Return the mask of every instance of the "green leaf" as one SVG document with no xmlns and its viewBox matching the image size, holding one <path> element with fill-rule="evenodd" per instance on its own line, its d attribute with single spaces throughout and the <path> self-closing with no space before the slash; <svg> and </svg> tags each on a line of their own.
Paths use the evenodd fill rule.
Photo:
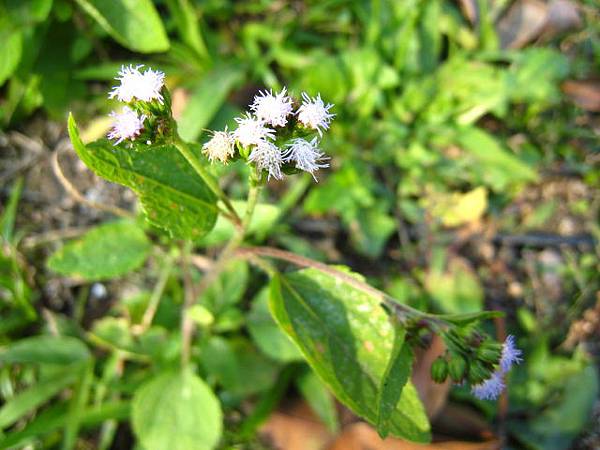
<svg viewBox="0 0 600 450">
<path fill-rule="evenodd" d="M 22 339 L 6 346 L 0 348 L 0 363 L 12 364 L 17 363 L 41 363 L 65 365 L 86 361 L 90 356 L 90 352 L 83 342 L 76 338 L 65 336 L 55 336 L 41 335 Z"/>
<path fill-rule="evenodd" d="M 126 274 L 142 266 L 146 259 L 151 248 L 151 244 L 144 232 L 135 222 L 127 220 L 121 220 L 100 225 L 88 232 L 83 237 L 65 245 L 51 256 L 47 263 L 50 269 L 63 275 L 80 277 L 86 280 L 99 280 L 115 278 Z"/>
<path fill-rule="evenodd" d="M 217 217 L 216 197 L 174 146 L 170 145 L 150 146 L 137 150 L 115 146 L 105 140 L 101 140 L 87 146 L 82 143 L 74 119 L 69 116 L 69 134 L 74 147 L 79 156 L 92 171 L 108 180 L 130 187 L 139 196 L 148 222 L 155 226 L 165 229 L 173 238 L 191 239 L 196 240 L 203 236 L 214 227 Z"/>
<path fill-rule="evenodd" d="M 0 46 L 0 87 L 10 77 L 17 68 L 21 59 L 23 40 L 23 36 L 20 30 L 15 29 L 5 20 L 0 20 L 0 38 L 2 42 Z"/>
<path fill-rule="evenodd" d="M 296 383 L 302 395 L 306 400 L 312 409 L 319 417 L 332 433 L 336 433 L 339 429 L 339 423 L 335 403 L 331 395 L 325 386 L 312 370 L 307 370 L 297 378 Z"/>
<path fill-rule="evenodd" d="M 23 186 L 23 179 L 19 178 L 14 184 L 11 190 L 9 199 L 0 217 L 0 237 L 2 237 L 6 243 L 12 243 L 12 240 L 14 232 L 14 226 L 16 218 L 17 209 Z"/>
<path fill-rule="evenodd" d="M 214 448 L 220 439 L 222 431 L 222 412 L 217 398 L 204 381 L 189 370 L 183 370 L 179 372 L 168 372 L 162 373 L 143 385 L 135 392 L 132 404 L 132 415 L 131 419 L 134 431 L 140 442 L 146 450 L 209 450 Z"/>
<path fill-rule="evenodd" d="M 410 377 L 414 360 L 414 355 L 411 347 L 405 342 L 406 330 L 403 328 L 397 327 L 395 331 L 395 338 L 394 345 L 390 359 L 384 375 L 377 402 L 378 406 L 377 430 L 380 436 L 384 438 L 388 435 L 390 424 L 390 420 L 395 410 L 404 388 Z"/>
<path fill-rule="evenodd" d="M 269 310 L 269 289 L 263 288 L 256 296 L 253 301 L 250 312 L 247 317 L 248 323 L 248 330 L 253 340 L 261 351 L 271 358 L 285 363 L 300 360 L 302 360 L 302 356 L 295 344 L 280 330 L 273 318 Z"/>
<path fill-rule="evenodd" d="M 177 25 L 177 30 L 184 42 L 193 49 L 194 49 L 198 56 L 203 57 L 208 57 L 208 52 L 200 32 L 199 23 L 199 19 L 192 4 L 187 0 L 167 0 L 166 3 Z"/>
<path fill-rule="evenodd" d="M 272 281 L 270 302 L 271 310 L 278 324 L 296 343 L 315 372 L 334 393 L 339 400 L 372 424 L 376 424 L 379 416 L 377 401 L 388 364 L 392 355 L 394 330 L 387 314 L 380 305 L 381 299 L 365 293 L 331 276 L 314 269 L 308 269 L 283 276 L 275 276 Z M 398 403 L 389 420 L 389 431 L 393 435 L 414 441 L 423 442 L 430 440 L 430 427 L 422 404 L 412 383 L 408 382 L 403 390 Z"/>
<path fill-rule="evenodd" d="M 495 189 L 502 190 L 511 184 L 533 181 L 537 180 L 537 175 L 534 170 L 507 149 L 492 135 L 481 129 L 474 127 L 464 127 L 458 131 L 458 138 L 459 142 L 464 149 L 470 153 L 478 166 L 483 180 Z"/>
<path fill-rule="evenodd" d="M 199 137 L 203 129 L 207 127 L 212 119 L 224 103 L 228 94 L 237 83 L 241 80 L 242 72 L 238 69 L 232 66 L 220 66 L 207 73 L 202 80 L 198 83 L 189 100 L 186 107 L 178 121 L 178 131 L 180 135 L 184 140 L 193 141 Z"/>
<path fill-rule="evenodd" d="M 216 316 L 223 312 L 228 308 L 236 304 L 241 300 L 247 285 L 249 272 L 247 262 L 240 260 L 235 260 L 230 263 L 227 266 L 211 284 L 203 294 L 200 303 Z"/>
<path fill-rule="evenodd" d="M 160 17 L 151 0 L 76 0 L 82 9 L 86 12 L 120 44 L 131 50 L 143 53 L 162 52 L 169 49 L 170 44 Z"/>
<path fill-rule="evenodd" d="M 78 376 L 78 372 L 69 367 L 46 379 L 42 379 L 27 389 L 19 393 L 6 401 L 0 410 L 0 429 L 6 428 L 26 413 L 36 408 L 45 402 L 67 386 L 76 380 Z"/>
</svg>

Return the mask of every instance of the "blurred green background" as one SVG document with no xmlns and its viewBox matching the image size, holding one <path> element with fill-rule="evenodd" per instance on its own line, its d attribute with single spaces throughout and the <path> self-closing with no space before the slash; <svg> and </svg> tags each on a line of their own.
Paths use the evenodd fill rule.
<svg viewBox="0 0 600 450">
<path fill-rule="evenodd" d="M 450 390 L 448 404 L 464 406 L 509 448 L 557 449 L 592 449 L 600 447 L 598 364 L 600 332 L 599 220 L 600 196 L 600 73 L 600 13 L 597 1 L 539 0 L 263 1 L 193 0 L 0 0 L 0 166 L 3 250 L 0 271 L 0 346 L 53 329 L 91 341 L 111 327 L 131 329 L 162 267 L 156 262 L 123 278 L 81 282 L 62 278 L 45 266 L 46 258 L 64 241 L 111 217 L 68 198 L 52 174 L 51 155 L 68 146 L 65 123 L 69 110 L 75 114 L 87 141 L 104 136 L 110 124 L 107 114 L 117 105 L 106 97 L 121 64 L 145 64 L 166 73 L 180 132 L 186 140 L 205 142 L 208 129 L 236 128 L 233 118 L 245 109 L 259 89 L 288 87 L 297 97 L 303 90 L 334 104 L 336 118 L 321 147 L 331 158 L 331 168 L 319 171 L 319 183 L 302 176 L 271 184 L 252 239 L 328 262 L 348 265 L 400 301 L 435 312 L 459 313 L 491 309 L 506 311 L 506 319 L 494 323 L 498 337 L 513 333 L 527 356 L 512 377 L 508 404 L 477 402 L 461 387 Z M 236 307 L 223 316 L 218 338 L 202 351 L 217 360 L 227 355 L 229 367 L 202 366 L 202 372 L 220 386 L 220 397 L 231 424 L 222 448 L 263 448 L 259 438 L 236 427 L 243 401 L 254 403 L 284 380 L 286 364 L 299 364 L 294 349 L 275 347 L 251 327 L 266 314 L 261 278 L 244 267 L 232 269 Z M 125 413 L 121 412 L 82 434 L 66 425 L 71 448 L 129 448 Z M 131 207 L 135 200 L 124 191 L 93 180 L 72 157 L 64 156 L 67 176 L 90 201 Z M 0 354 L 0 396 L 5 402 L 41 376 L 37 368 L 15 368 L 3 363 Z M 234 197 L 244 198 L 243 164 L 210 167 Z M 42 428 L 12 442 L 28 442 L 36 448 L 55 448 L 57 428 Z M 174 317 L 181 293 L 167 282 L 173 304 L 160 312 L 167 335 L 178 332 Z M 8 437 L 30 429 L 32 417 L 5 420 L 0 406 L 0 427 Z M 331 405 L 320 409 L 314 395 L 328 395 L 317 388 L 308 402 L 333 430 Z M 209 256 L 228 234 L 222 226 L 203 243 Z M 296 390 L 281 390 L 279 399 L 312 392 L 301 384 Z M 121 383 L 136 385 L 145 369 L 126 374 Z M 97 426 L 115 419 L 111 439 Z M 454 419 L 449 434 L 464 437 L 459 419 Z M 99 355 L 98 368 L 109 363 Z M 127 397 L 127 387 L 115 389 Z M 31 404 L 43 412 L 43 402 Z"/>
</svg>

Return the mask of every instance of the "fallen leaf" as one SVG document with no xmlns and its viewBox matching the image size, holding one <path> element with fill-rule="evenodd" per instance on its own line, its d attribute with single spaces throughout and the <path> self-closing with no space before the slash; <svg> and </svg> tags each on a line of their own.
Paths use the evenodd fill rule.
<svg viewBox="0 0 600 450">
<path fill-rule="evenodd" d="M 561 87 L 563 92 L 579 107 L 585 110 L 593 112 L 600 112 L 600 80 L 568 80 L 563 82 Z"/>
<path fill-rule="evenodd" d="M 302 401 L 298 401 L 289 408 L 273 413 L 265 424 L 260 428 L 259 432 L 265 440 L 271 444 L 275 449 L 284 450 L 321 450 L 326 448 L 327 443 L 331 441 L 333 436 L 323 423 L 316 417 L 308 405 Z"/>
<path fill-rule="evenodd" d="M 521 48 L 538 37 L 542 31 L 546 23 L 549 12 L 547 4 L 539 0 L 523 0 L 513 3 L 507 13 L 500 20 L 497 27 L 502 48 Z"/>
<path fill-rule="evenodd" d="M 345 429 L 343 433 L 326 449 L 329 450 L 496 450 L 500 448 L 499 441 L 495 439 L 484 442 L 469 442 L 457 441 L 439 442 L 427 444 L 418 444 L 394 438 L 389 438 L 382 440 L 374 429 L 365 423 L 355 423 Z"/>
<path fill-rule="evenodd" d="M 548 40 L 555 36 L 568 30 L 580 28 L 582 25 L 582 20 L 579 11 L 579 7 L 575 2 L 568 0 L 552 0 L 549 4 L 547 17 L 542 36 L 542 40 Z"/>
</svg>

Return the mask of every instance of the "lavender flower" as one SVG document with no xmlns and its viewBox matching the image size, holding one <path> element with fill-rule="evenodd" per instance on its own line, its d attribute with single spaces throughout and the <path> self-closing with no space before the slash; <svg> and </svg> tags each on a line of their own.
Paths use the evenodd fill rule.
<svg viewBox="0 0 600 450">
<path fill-rule="evenodd" d="M 274 130 L 265 126 L 264 122 L 253 117 L 249 114 L 235 119 L 238 124 L 238 128 L 233 133 L 233 137 L 237 140 L 244 146 L 257 145 L 267 139 L 274 139 Z"/>
<path fill-rule="evenodd" d="M 491 376 L 491 377 L 478 384 L 471 387 L 471 390 L 474 396 L 482 400 L 492 400 L 497 398 L 501 393 L 504 390 L 505 386 L 503 379 L 503 372 L 495 371 Z"/>
<path fill-rule="evenodd" d="M 514 336 L 508 335 L 503 345 L 502 349 L 502 353 L 500 361 L 500 368 L 503 373 L 505 373 L 509 371 L 513 364 L 518 364 L 523 361 L 521 357 L 522 353 L 521 349 L 516 348 Z"/>
<path fill-rule="evenodd" d="M 297 168 L 310 173 L 317 182 L 314 172 L 321 168 L 329 167 L 329 164 L 324 162 L 328 158 L 322 153 L 318 147 L 318 141 L 316 137 L 309 141 L 299 138 L 293 140 L 285 146 L 288 148 L 284 155 L 284 161 L 289 162 L 294 161 Z"/>
<path fill-rule="evenodd" d="M 284 87 L 282 91 L 275 95 L 270 91 L 263 91 L 254 97 L 254 101 L 250 108 L 255 114 L 257 118 L 272 126 L 285 126 L 287 122 L 287 118 L 292 111 L 292 100 L 286 93 L 286 88 Z"/>
<path fill-rule="evenodd" d="M 322 136 L 323 130 L 327 130 L 331 121 L 336 115 L 329 113 L 329 109 L 333 107 L 332 103 L 325 105 L 319 94 L 314 98 L 310 98 L 307 93 L 302 93 L 303 102 L 297 112 L 299 121 L 304 125 L 309 128 L 317 130 L 320 136 Z"/>
<path fill-rule="evenodd" d="M 281 170 L 281 166 L 283 163 L 283 158 L 280 149 L 273 143 L 266 141 L 260 141 L 250 155 L 248 159 L 249 162 L 254 162 L 259 170 L 268 170 L 268 180 L 271 176 L 276 179 L 282 179 L 283 177 Z"/>
<path fill-rule="evenodd" d="M 144 65 L 131 66 L 122 66 L 118 75 L 115 79 L 119 80 L 120 84 L 114 87 L 109 94 L 109 98 L 117 97 L 118 101 L 129 102 L 135 99 L 148 102 L 155 100 L 162 104 L 163 100 L 161 90 L 164 84 L 164 80 L 165 76 L 163 72 L 154 70 L 149 67 L 143 74 L 140 70 Z"/>
<path fill-rule="evenodd" d="M 116 139 L 115 146 L 126 139 L 134 139 L 140 134 L 144 127 L 143 123 L 146 118 L 145 114 L 139 116 L 136 112 L 125 106 L 121 113 L 111 112 L 110 115 L 114 120 L 112 129 L 107 135 L 109 139 Z"/>
<path fill-rule="evenodd" d="M 219 131 L 213 132 L 213 135 L 211 139 L 202 146 L 203 152 L 212 163 L 216 159 L 225 164 L 229 158 L 233 156 L 235 151 L 234 146 L 234 140 L 230 132 L 229 133 L 226 128 L 225 131 Z"/>
</svg>

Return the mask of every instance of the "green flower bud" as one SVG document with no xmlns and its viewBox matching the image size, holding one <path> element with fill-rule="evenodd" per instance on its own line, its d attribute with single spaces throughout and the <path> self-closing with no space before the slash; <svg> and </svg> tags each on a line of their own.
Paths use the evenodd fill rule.
<svg viewBox="0 0 600 450">
<path fill-rule="evenodd" d="M 491 367 L 483 361 L 475 359 L 471 364 L 470 363 L 468 377 L 471 384 L 477 384 L 482 382 L 490 377 L 494 367 Z"/>
<path fill-rule="evenodd" d="M 453 381 L 460 382 L 463 378 L 466 373 L 468 366 L 466 360 L 462 356 L 457 354 L 453 354 L 448 364 L 448 372 Z"/>
<path fill-rule="evenodd" d="M 498 363 L 502 354 L 502 346 L 496 342 L 489 340 L 485 340 L 480 346 L 477 350 L 477 358 L 489 363 L 496 364 Z"/>
<path fill-rule="evenodd" d="M 437 383 L 442 383 L 446 380 L 448 373 L 448 363 L 444 357 L 440 356 L 433 363 L 430 368 L 431 378 Z"/>
</svg>

